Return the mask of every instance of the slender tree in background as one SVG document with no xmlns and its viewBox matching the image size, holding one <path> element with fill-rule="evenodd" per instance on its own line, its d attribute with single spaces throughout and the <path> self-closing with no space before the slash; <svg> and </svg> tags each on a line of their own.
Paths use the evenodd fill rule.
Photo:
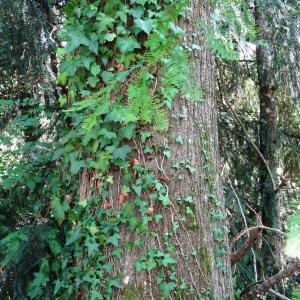
<svg viewBox="0 0 300 300">
<path fill-rule="evenodd" d="M 267 44 L 263 45 L 258 45 L 256 51 L 258 83 L 260 106 L 260 151 L 266 161 L 261 161 L 260 170 L 261 211 L 263 224 L 271 228 L 279 228 L 279 202 L 277 190 L 277 144 L 276 140 L 277 120 L 276 88 L 274 62 L 273 43 L 272 37 L 273 35 L 270 18 L 275 17 L 273 4 L 267 1 L 257 1 L 255 9 L 255 19 L 259 34 L 259 38 Z M 272 251 L 276 256 L 274 259 L 280 264 L 280 244 L 278 240 L 278 235 L 269 232 L 269 237 L 264 245 L 262 261 L 266 261 L 269 266 L 276 263 L 271 261 Z"/>
</svg>

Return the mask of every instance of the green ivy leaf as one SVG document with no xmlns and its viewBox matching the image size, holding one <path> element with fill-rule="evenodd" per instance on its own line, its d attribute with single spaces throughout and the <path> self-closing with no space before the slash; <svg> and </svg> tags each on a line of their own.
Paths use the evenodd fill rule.
<svg viewBox="0 0 300 300">
<path fill-rule="evenodd" d="M 135 128 L 136 127 L 134 123 L 131 123 L 123 127 L 119 130 L 118 136 L 123 139 L 124 138 L 129 139 L 127 140 L 131 140 L 133 136 Z"/>
<path fill-rule="evenodd" d="M 80 234 L 81 227 L 81 223 L 79 222 L 76 227 L 77 228 L 73 229 L 70 233 L 69 231 L 68 233 L 65 246 L 68 246 L 75 242 L 79 238 Z"/>
<path fill-rule="evenodd" d="M 67 74 L 69 76 L 74 76 L 77 70 L 77 64 L 73 61 L 63 60 L 60 65 L 60 74 Z M 58 79 L 61 80 L 61 77 Z"/>
<path fill-rule="evenodd" d="M 141 140 L 143 144 L 145 142 L 147 138 L 151 137 L 152 133 L 148 131 L 145 131 L 141 132 Z"/>
<path fill-rule="evenodd" d="M 162 203 L 164 207 L 168 206 L 170 204 L 170 200 L 168 196 L 169 195 L 159 195 L 159 199 Z"/>
<path fill-rule="evenodd" d="M 142 186 L 138 185 L 133 185 L 132 187 L 136 194 L 140 197 L 141 196 Z"/>
<path fill-rule="evenodd" d="M 95 88 L 98 83 L 99 83 L 99 79 L 96 77 L 88 77 L 88 78 L 87 80 L 91 87 Z"/>
<path fill-rule="evenodd" d="M 70 30 L 66 32 L 68 38 L 68 42 L 66 47 L 64 48 L 64 52 L 67 53 L 69 53 L 73 51 L 78 47 L 81 45 L 89 46 L 90 42 L 90 41 L 84 34 L 82 30 Z"/>
<path fill-rule="evenodd" d="M 186 168 L 191 174 L 194 174 L 196 170 L 195 168 L 189 165 L 187 165 Z"/>
<path fill-rule="evenodd" d="M 88 251 L 88 256 L 90 256 L 95 253 L 99 252 L 99 245 L 95 240 L 94 238 L 87 238 L 84 245 L 87 247 Z"/>
<path fill-rule="evenodd" d="M 135 266 L 135 269 L 138 274 L 140 272 L 144 269 L 146 269 L 146 265 L 145 262 L 136 262 L 134 266 Z"/>
<path fill-rule="evenodd" d="M 172 290 L 176 288 L 176 283 L 174 282 L 167 282 L 163 281 L 160 285 L 160 288 L 162 292 L 164 297 L 167 299 L 169 298 L 169 295 Z"/>
<path fill-rule="evenodd" d="M 134 3 L 139 4 L 143 6 L 144 6 L 147 1 L 148 0 L 133 0 L 130 2 Z"/>
<path fill-rule="evenodd" d="M 124 160 L 125 160 L 127 156 L 132 150 L 132 148 L 128 145 L 124 145 L 120 147 L 115 149 L 113 152 L 113 156 L 116 160 L 118 158 Z"/>
<path fill-rule="evenodd" d="M 99 131 L 99 135 L 101 135 L 105 138 L 110 139 L 114 139 L 118 136 L 117 135 L 116 133 L 105 128 L 103 128 Z"/>
<path fill-rule="evenodd" d="M 103 39 L 109 42 L 111 42 L 116 38 L 116 34 L 114 33 L 108 33 L 104 35 Z"/>
<path fill-rule="evenodd" d="M 122 258 L 122 250 L 119 248 L 115 249 L 114 249 L 112 253 L 112 255 L 120 259 Z"/>
<path fill-rule="evenodd" d="M 91 73 L 95 76 L 99 74 L 100 72 L 100 66 L 98 65 L 93 65 L 91 68 Z"/>
<path fill-rule="evenodd" d="M 142 17 L 144 13 L 145 8 L 143 6 L 140 6 L 132 8 L 129 10 L 129 12 L 134 18 L 138 19 Z"/>
<path fill-rule="evenodd" d="M 107 282 L 108 286 L 118 288 L 118 290 L 121 286 L 119 278 L 116 277 L 116 278 L 109 279 Z"/>
<path fill-rule="evenodd" d="M 164 255 L 164 257 L 162 261 L 162 265 L 166 267 L 169 265 L 175 264 L 177 263 L 176 259 L 172 258 L 169 253 L 168 253 Z"/>
<path fill-rule="evenodd" d="M 185 198 L 182 200 L 188 203 L 193 203 L 193 201 L 192 196 L 189 196 Z"/>
<path fill-rule="evenodd" d="M 104 83 L 106 83 L 111 79 L 113 78 L 114 74 L 111 72 L 105 71 L 101 74 L 102 80 L 103 78 Z"/>
<path fill-rule="evenodd" d="M 176 142 L 182 145 L 184 141 L 184 138 L 180 135 L 179 134 L 176 138 Z"/>
<path fill-rule="evenodd" d="M 71 162 L 71 174 L 75 174 L 79 172 L 79 170 L 85 166 L 86 165 L 84 160 L 78 160 L 72 159 Z"/>
<path fill-rule="evenodd" d="M 120 235 L 116 233 L 115 235 L 114 233 L 114 235 L 107 238 L 106 243 L 107 244 L 111 244 L 116 247 L 118 246 L 120 238 Z"/>
<path fill-rule="evenodd" d="M 94 225 L 92 225 L 88 227 L 88 229 L 91 235 L 94 236 L 98 233 L 99 233 L 99 229 Z"/>
<path fill-rule="evenodd" d="M 191 215 L 193 215 L 193 212 L 189 206 L 187 206 L 186 209 L 186 214 Z"/>
<path fill-rule="evenodd" d="M 137 41 L 135 38 L 131 37 L 126 37 L 128 38 L 117 38 L 116 45 L 117 48 L 123 53 L 128 53 L 132 52 L 136 49 L 140 49 L 141 47 L 141 46 Z"/>
<path fill-rule="evenodd" d="M 146 262 L 146 269 L 149 271 L 154 270 L 152 269 L 156 268 L 157 264 L 153 258 L 149 258 Z"/>
<path fill-rule="evenodd" d="M 149 19 L 147 20 L 138 19 L 136 20 L 135 21 L 136 26 L 149 35 L 153 29 L 153 21 Z"/>
<path fill-rule="evenodd" d="M 163 154 L 168 158 L 166 159 L 171 159 L 171 151 L 167 148 L 166 147 L 163 151 Z"/>
<path fill-rule="evenodd" d="M 51 206 L 53 214 L 58 223 L 61 224 L 65 218 L 65 214 L 70 208 L 68 203 L 65 199 L 62 203 L 61 201 L 58 197 L 54 197 L 51 202 Z"/>
</svg>

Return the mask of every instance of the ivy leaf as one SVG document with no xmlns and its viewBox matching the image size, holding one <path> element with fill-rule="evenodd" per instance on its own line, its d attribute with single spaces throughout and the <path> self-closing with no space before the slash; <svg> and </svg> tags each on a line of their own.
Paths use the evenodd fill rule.
<svg viewBox="0 0 300 300">
<path fill-rule="evenodd" d="M 124 145 L 114 150 L 113 153 L 114 158 L 118 158 L 122 160 L 125 160 L 127 156 L 132 150 L 132 148 L 128 145 Z"/>
<path fill-rule="evenodd" d="M 66 286 L 64 284 L 60 279 L 56 279 L 58 280 L 55 280 L 54 295 L 56 295 L 61 288 Z"/>
<path fill-rule="evenodd" d="M 98 54 L 98 41 L 96 40 L 92 40 L 90 41 L 88 46 L 90 51 L 95 52 L 93 53 Z"/>
<path fill-rule="evenodd" d="M 164 207 L 168 206 L 170 204 L 170 200 L 168 196 L 169 195 L 161 195 L 160 194 L 159 199 L 162 203 Z"/>
<path fill-rule="evenodd" d="M 105 71 L 101 74 L 102 80 L 103 78 L 104 83 L 106 83 L 112 78 L 114 74 L 111 72 Z"/>
<path fill-rule="evenodd" d="M 67 31 L 68 41 L 67 45 L 64 49 L 65 54 L 66 53 L 69 53 L 73 51 L 78 47 L 81 45 L 89 46 L 90 42 L 90 41 L 84 34 L 81 30 L 69 30 L 71 31 Z"/>
<path fill-rule="evenodd" d="M 153 258 L 149 258 L 146 262 L 146 269 L 149 271 L 154 270 L 152 269 L 156 268 L 157 265 L 154 259 Z"/>
<path fill-rule="evenodd" d="M 147 1 L 148 0 L 133 0 L 130 2 L 134 3 L 139 4 L 143 6 Z"/>
<path fill-rule="evenodd" d="M 99 131 L 99 135 L 101 135 L 106 138 L 109 139 L 115 139 L 117 136 L 118 135 L 114 132 L 109 131 L 105 128 L 103 128 Z"/>
<path fill-rule="evenodd" d="M 189 203 L 193 203 L 193 201 L 192 196 L 189 196 L 183 199 L 184 201 Z"/>
<path fill-rule="evenodd" d="M 193 212 L 189 206 L 187 206 L 186 209 L 186 214 L 191 215 L 193 215 Z"/>
<path fill-rule="evenodd" d="M 85 166 L 85 162 L 84 160 L 80 160 L 78 161 L 74 159 L 72 159 L 71 162 L 71 174 L 75 174 L 78 173 L 79 170 Z"/>
<path fill-rule="evenodd" d="M 54 197 L 54 199 L 52 199 L 51 204 L 53 214 L 58 223 L 61 224 L 63 221 L 65 217 L 65 213 L 70 209 L 68 202 L 66 200 L 62 202 L 60 200 L 58 197 Z"/>
<path fill-rule="evenodd" d="M 109 28 L 112 28 L 115 21 L 115 19 L 103 13 L 99 13 L 96 18 L 98 22 L 96 24 L 97 28 L 97 32 L 100 33 L 105 31 Z"/>
<path fill-rule="evenodd" d="M 166 147 L 163 151 L 163 154 L 168 158 L 166 159 L 171 159 L 171 151 L 167 148 Z"/>
<path fill-rule="evenodd" d="M 140 197 L 141 196 L 142 186 L 138 185 L 133 185 L 132 187 L 136 194 Z"/>
<path fill-rule="evenodd" d="M 169 26 L 169 27 L 175 34 L 179 34 L 180 35 L 184 34 L 184 30 L 178 26 L 176 25 L 172 22 L 171 22 Z"/>
<path fill-rule="evenodd" d="M 97 83 L 98 85 L 99 79 L 96 77 L 88 77 L 88 79 L 87 80 L 91 87 L 94 87 L 92 88 L 96 87 Z"/>
<path fill-rule="evenodd" d="M 135 269 L 138 274 L 140 272 L 144 269 L 146 269 L 146 265 L 145 262 L 136 262 L 135 265 Z"/>
<path fill-rule="evenodd" d="M 179 134 L 176 138 L 176 142 L 182 145 L 184 141 L 184 138 L 180 135 Z"/>
<path fill-rule="evenodd" d="M 135 21 L 136 26 L 149 35 L 153 29 L 153 21 L 149 19 L 147 20 L 138 19 L 136 20 Z"/>
<path fill-rule="evenodd" d="M 196 170 L 195 168 L 189 165 L 187 165 L 186 168 L 191 174 L 194 174 Z"/>
<path fill-rule="evenodd" d="M 95 238 L 87 238 L 85 242 L 85 246 L 87 247 L 88 251 L 88 256 L 91 256 L 93 253 L 98 252 L 99 252 L 99 247 L 98 243 L 93 239 Z"/>
<path fill-rule="evenodd" d="M 155 221 L 158 225 L 160 222 L 162 218 L 163 220 L 163 216 L 161 214 L 157 214 L 155 215 L 154 216 Z"/>
<path fill-rule="evenodd" d="M 91 67 L 91 71 L 92 75 L 96 76 L 97 75 L 100 73 L 100 66 L 98 65 L 94 65 Z"/>
<path fill-rule="evenodd" d="M 147 131 L 143 131 L 142 133 L 141 131 L 141 140 L 143 144 L 145 142 L 147 138 L 151 137 L 152 133 L 151 135 L 151 132 Z"/>
<path fill-rule="evenodd" d="M 108 286 L 117 288 L 118 290 L 121 286 L 119 278 L 115 277 L 116 278 L 109 279 L 107 282 Z"/>
<path fill-rule="evenodd" d="M 93 236 L 99 232 L 99 229 L 94 225 L 92 225 L 88 227 L 88 229 L 91 235 Z"/>
<path fill-rule="evenodd" d="M 163 281 L 160 285 L 160 288 L 162 292 L 164 297 L 167 299 L 169 298 L 169 295 L 172 290 L 175 289 L 176 285 L 176 283 L 174 282 L 167 282 Z"/>
<path fill-rule="evenodd" d="M 121 259 L 122 255 L 122 250 L 120 248 L 116 248 L 118 249 L 113 250 L 112 255 L 118 258 L 119 259 Z"/>
<path fill-rule="evenodd" d="M 135 124 L 133 123 L 131 123 L 123 127 L 119 130 L 118 136 L 123 139 L 124 138 L 129 139 L 127 140 L 131 140 L 133 136 L 135 128 Z"/>
<path fill-rule="evenodd" d="M 126 37 L 128 38 L 117 38 L 116 45 L 117 48 L 123 53 L 127 53 L 132 52 L 136 49 L 140 49 L 141 47 L 140 45 L 135 38 L 131 37 Z"/>
<path fill-rule="evenodd" d="M 70 76 L 74 76 L 76 72 L 78 66 L 77 65 L 74 61 L 63 60 L 60 65 L 60 73 L 62 74 L 64 73 Z"/>
<path fill-rule="evenodd" d="M 60 148 L 60 149 L 55 150 L 55 152 L 54 152 L 52 157 L 51 160 L 54 161 L 62 157 L 63 155 L 64 153 L 65 155 L 65 150 L 64 148 Z"/>
<path fill-rule="evenodd" d="M 109 42 L 111 42 L 116 38 L 116 34 L 114 33 L 108 33 L 104 35 L 103 39 Z"/>
<path fill-rule="evenodd" d="M 111 244 L 116 247 L 118 246 L 120 238 L 120 235 L 116 233 L 115 235 L 114 233 L 114 235 L 107 238 L 106 243 L 107 244 Z"/>
<path fill-rule="evenodd" d="M 75 229 L 68 233 L 70 233 L 70 234 L 67 239 L 66 242 L 65 246 L 68 246 L 73 243 L 79 238 L 80 234 L 81 227 L 81 223 L 78 223 Z"/>
<path fill-rule="evenodd" d="M 166 267 L 169 265 L 174 264 L 178 263 L 177 262 L 176 259 L 173 258 L 169 255 L 171 254 L 166 253 L 168 254 L 165 254 L 163 259 L 162 261 L 162 265 Z"/>
<path fill-rule="evenodd" d="M 131 8 L 129 11 L 130 14 L 135 18 L 141 18 L 143 16 L 145 8 L 143 6 L 139 6 L 137 7 Z"/>
</svg>

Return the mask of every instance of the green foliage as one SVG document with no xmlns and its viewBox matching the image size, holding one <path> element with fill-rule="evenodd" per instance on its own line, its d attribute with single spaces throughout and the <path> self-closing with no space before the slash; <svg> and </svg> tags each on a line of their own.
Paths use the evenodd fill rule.
<svg viewBox="0 0 300 300">
<path fill-rule="evenodd" d="M 239 60 L 242 51 L 241 46 L 246 42 L 257 43 L 256 31 L 254 17 L 250 10 L 248 1 L 240 0 L 227 0 L 223 1 L 214 1 L 214 8 L 212 18 L 212 23 L 209 27 L 207 24 L 200 23 L 201 28 L 207 31 L 207 44 L 214 52 L 216 56 L 222 60 Z"/>
<path fill-rule="evenodd" d="M 296 300 L 300 299 L 300 285 L 299 285 L 293 290 L 292 299 L 292 300 Z"/>
<path fill-rule="evenodd" d="M 168 208 L 170 204 L 167 187 L 160 181 L 152 171 L 143 167 L 138 163 L 131 164 L 131 154 L 137 150 L 136 142 L 141 140 L 144 144 L 152 134 L 150 130 L 165 130 L 168 126 L 168 114 L 167 109 L 172 107 L 172 101 L 180 91 L 184 93 L 188 80 L 188 50 L 180 44 L 180 37 L 183 31 L 175 24 L 179 15 L 183 12 L 186 2 L 179 0 L 160 3 L 153 1 L 133 1 L 129 4 L 124 1 L 95 1 L 91 2 L 72 0 L 64 8 L 65 19 L 63 29 L 59 34 L 60 39 L 66 42 L 66 47 L 58 49 L 57 53 L 61 59 L 58 83 L 67 86 L 67 93 L 60 96 L 60 103 L 69 124 L 61 130 L 61 139 L 51 157 L 51 162 L 56 162 L 58 167 L 54 175 L 56 179 L 56 187 L 51 190 L 50 206 L 53 220 L 61 233 L 47 249 L 48 255 L 39 261 L 39 268 L 27 289 L 29 299 L 50 298 L 54 296 L 58 299 L 81 297 L 88 299 L 110 299 L 121 286 L 123 278 L 123 274 L 116 274 L 112 261 L 121 259 L 124 251 L 129 251 L 134 247 L 142 250 L 145 246 L 142 238 L 155 235 L 150 226 L 151 222 L 160 223 L 162 216 L 158 213 L 153 213 L 153 201 L 163 208 Z M 176 279 L 176 261 L 172 256 L 173 246 L 166 240 L 167 253 L 157 249 L 148 249 L 137 264 L 147 265 L 147 271 L 157 268 L 159 275 L 156 279 L 163 297 L 167 299 L 170 293 L 176 290 L 182 294 L 186 287 Z M 115 169 L 120 171 L 121 192 L 119 196 L 120 209 L 116 210 L 110 207 L 107 200 L 114 178 L 111 174 Z M 91 190 L 92 195 L 85 199 L 77 191 L 78 176 L 92 172 L 98 186 Z M 121 238 L 121 229 L 124 225 L 127 230 L 141 236 L 141 240 L 129 241 L 124 244 Z M 155 151 L 162 151 L 166 159 L 170 158 L 170 151 L 166 143 Z M 133 202 L 123 202 L 129 193 Z M 186 163 L 186 169 L 194 173 L 193 167 Z M 149 130 L 139 133 L 141 126 Z M 154 150 L 148 145 L 149 154 Z M 184 142 L 179 138 L 178 143 Z"/>
<path fill-rule="evenodd" d="M 289 256 L 290 257 L 296 258 L 300 258 L 299 250 L 300 242 L 300 209 L 299 204 L 297 200 L 293 200 L 295 201 L 292 201 L 290 206 L 294 211 L 294 213 L 290 216 L 288 224 L 289 226 L 289 231 L 286 237 L 286 241 L 285 254 Z M 298 200 L 299 191 L 299 190 L 298 189 L 296 196 Z M 299 179 L 297 182 L 299 183 Z"/>
</svg>

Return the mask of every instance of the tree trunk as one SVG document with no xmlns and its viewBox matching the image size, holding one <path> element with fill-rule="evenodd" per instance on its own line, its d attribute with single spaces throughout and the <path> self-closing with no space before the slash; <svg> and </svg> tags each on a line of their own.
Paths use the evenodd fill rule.
<svg viewBox="0 0 300 300">
<path fill-rule="evenodd" d="M 260 39 L 268 43 L 264 46 L 257 46 L 256 57 L 257 55 L 257 66 L 259 90 L 260 108 L 260 150 L 268 164 L 273 178 L 272 179 L 263 162 L 261 162 L 260 173 L 261 204 L 262 218 L 263 225 L 274 228 L 278 228 L 279 224 L 279 205 L 278 196 L 276 192 L 276 174 L 277 162 L 276 153 L 277 149 L 276 136 L 277 117 L 275 91 L 276 87 L 275 82 L 275 77 L 273 65 L 272 44 L 272 29 L 270 25 L 268 12 L 270 8 L 265 1 L 257 1 L 255 16 L 257 26 L 260 32 Z M 274 233 L 269 234 L 265 233 L 266 242 L 263 251 L 264 258 L 261 261 L 267 261 L 271 264 L 276 263 L 269 258 L 272 257 L 270 250 L 274 252 L 276 261 L 279 261 L 280 255 L 279 253 L 280 245 L 278 238 Z M 269 260 L 265 260 L 266 256 Z"/>
<path fill-rule="evenodd" d="M 155 214 L 159 214 L 163 217 L 160 223 L 150 222 L 151 234 L 145 235 L 129 231 L 127 226 L 123 226 L 120 231 L 122 246 L 139 240 L 143 240 L 143 247 L 131 247 L 123 253 L 120 261 L 113 260 L 113 271 L 115 275 L 122 274 L 122 291 L 114 295 L 113 299 L 160 299 L 163 295 L 163 288 L 159 281 L 159 277 L 163 274 L 166 285 L 171 283 L 175 273 L 176 280 L 184 282 L 191 288 L 190 292 L 184 291 L 182 295 L 175 294 L 171 287 L 170 299 L 233 299 L 230 264 L 228 253 L 228 244 L 224 216 L 224 203 L 220 173 L 217 131 L 215 71 L 214 59 L 210 52 L 204 45 L 205 32 L 200 31 L 198 24 L 199 20 L 205 20 L 209 19 L 210 7 L 208 1 L 202 1 L 192 0 L 189 12 L 189 17 L 180 21 L 182 26 L 186 31 L 185 40 L 190 44 L 196 44 L 200 46 L 201 50 L 193 50 L 190 60 L 191 83 L 194 87 L 203 91 L 204 99 L 194 99 L 198 102 L 179 95 L 174 101 L 170 116 L 170 124 L 168 132 L 163 134 L 156 132 L 151 139 L 143 143 L 137 141 L 138 151 L 132 154 L 132 165 L 139 165 L 153 172 L 167 191 L 170 203 L 164 207 L 151 200 L 151 195 L 142 194 L 140 198 L 149 197 L 149 209 Z M 148 271 L 136 272 L 136 264 L 142 256 L 147 256 L 150 249 L 156 249 L 162 253 L 172 253 L 172 257 L 176 259 L 176 267 L 158 268 Z M 120 193 L 120 185 L 121 171 L 112 171 L 114 179 L 110 189 L 110 195 L 105 204 L 116 210 L 120 209 L 124 200 L 124 194 Z M 94 175 L 84 172 L 80 177 L 80 198 L 87 198 L 91 196 L 91 188 L 98 186 Z M 166 151 L 166 143 L 171 154 L 171 158 L 159 151 L 154 155 L 143 155 L 144 146 L 157 146 L 164 145 Z M 125 201 L 129 203 L 134 203 L 134 193 L 130 192 Z M 139 175 L 134 173 L 137 179 Z M 98 185 L 103 184 L 98 181 Z"/>
</svg>

